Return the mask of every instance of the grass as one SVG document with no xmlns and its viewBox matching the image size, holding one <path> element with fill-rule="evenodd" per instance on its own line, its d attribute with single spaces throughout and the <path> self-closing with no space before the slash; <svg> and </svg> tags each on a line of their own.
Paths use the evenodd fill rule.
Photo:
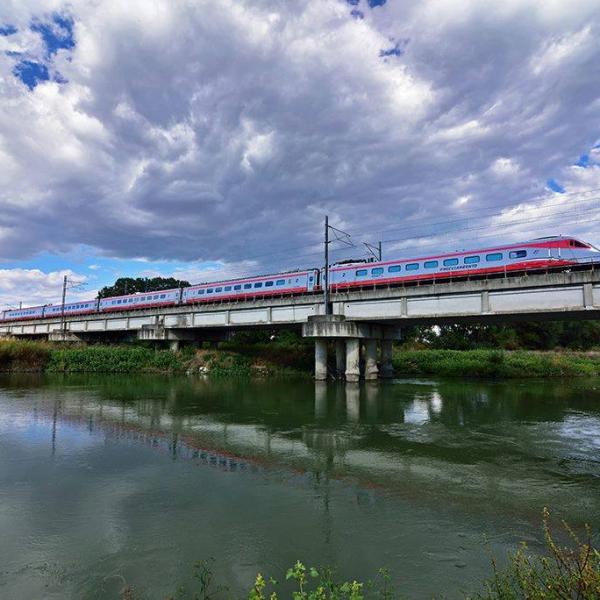
<svg viewBox="0 0 600 600">
<path fill-rule="evenodd" d="M 471 596 L 467 595 L 464 600 L 600 600 L 600 552 L 592 545 L 590 527 L 585 527 L 585 539 L 581 539 L 568 524 L 563 521 L 561 534 L 567 543 L 559 543 L 551 528 L 549 511 L 544 508 L 542 522 L 546 552 L 542 555 L 531 554 L 525 544 L 508 555 L 505 567 L 499 569 L 495 557 L 491 559 L 491 576 L 482 583 L 480 591 Z M 294 600 L 392 600 L 406 598 L 394 585 L 388 569 L 379 569 L 372 580 L 340 579 L 334 569 L 319 567 L 308 567 L 298 560 L 280 579 L 258 573 L 246 596 L 250 600 L 276 600 L 287 598 Z M 195 589 L 190 590 L 182 588 L 171 598 L 205 600 L 220 598 L 233 598 L 227 586 L 215 581 L 211 561 L 203 561 L 196 564 L 194 571 Z M 126 585 L 121 592 L 121 599 L 135 600 L 139 597 L 132 586 Z M 439 597 L 445 597 L 442 588 Z"/>
<path fill-rule="evenodd" d="M 596 376 L 600 375 L 600 355 L 571 352 L 549 352 L 486 350 L 410 350 L 396 349 L 394 356 L 394 366 L 397 374 L 418 376 L 429 375 L 456 377 L 508 378 L 544 377 L 567 377 Z"/>
<path fill-rule="evenodd" d="M 220 377 L 293 376 L 311 376 L 313 364 L 313 347 L 307 342 L 290 344 L 277 342 L 233 343 L 221 343 L 216 350 L 198 350 L 188 347 L 177 353 L 164 349 L 156 349 L 142 345 L 70 345 L 22 340 L 0 340 L 0 371 L 9 372 L 138 373 L 197 373 Z M 575 377 L 600 376 L 600 353 L 485 350 L 413 350 L 400 347 L 394 353 L 394 365 L 397 376 L 432 376 L 480 378 Z"/>
<path fill-rule="evenodd" d="M 42 371 L 49 359 L 52 352 L 52 346 L 47 343 L 24 340 L 7 339 L 5 340 L 0 340 L 0 370 L 5 371 Z"/>
<path fill-rule="evenodd" d="M 8 339 L 0 341 L 0 372 L 100 373 L 175 373 L 206 374 L 216 377 L 234 377 L 247 378 L 261 376 L 288 376 L 309 375 L 310 365 L 305 371 L 295 367 L 296 361 L 306 367 L 306 357 L 302 357 L 302 349 L 285 349 L 266 344 L 242 345 L 229 344 L 215 350 L 198 350 L 188 347 L 179 352 L 162 349 L 155 349 L 146 345 L 67 345 L 58 343 L 38 342 L 23 340 Z"/>
</svg>

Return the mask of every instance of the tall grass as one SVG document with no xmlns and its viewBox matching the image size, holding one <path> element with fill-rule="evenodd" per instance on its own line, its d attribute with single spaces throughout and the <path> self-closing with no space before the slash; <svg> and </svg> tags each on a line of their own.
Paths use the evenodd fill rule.
<svg viewBox="0 0 600 600">
<path fill-rule="evenodd" d="M 167 350 L 156 350 L 140 347 L 96 346 L 54 349 L 50 354 L 46 368 L 47 372 L 87 372 L 110 373 L 163 372 L 169 372 L 184 371 L 184 366 L 181 355 Z"/>
<path fill-rule="evenodd" d="M 39 371 L 43 369 L 47 363 L 52 352 L 52 345 L 47 343 L 24 340 L 8 339 L 0 340 L 0 371 Z"/>
<path fill-rule="evenodd" d="M 399 349 L 394 354 L 394 366 L 398 374 L 505 378 L 530 377 L 555 377 L 600 376 L 600 355 L 592 355 L 570 352 L 548 352 L 485 350 L 414 350 L 410 351 Z"/>
</svg>

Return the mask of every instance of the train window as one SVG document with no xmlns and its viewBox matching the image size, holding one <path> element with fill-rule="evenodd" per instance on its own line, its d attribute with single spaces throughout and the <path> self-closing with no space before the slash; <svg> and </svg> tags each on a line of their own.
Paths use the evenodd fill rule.
<svg viewBox="0 0 600 600">
<path fill-rule="evenodd" d="M 272 287 L 274 285 L 274 281 L 269 281 L 265 282 L 265 287 Z"/>
<path fill-rule="evenodd" d="M 378 267 L 380 268 L 374 268 L 371 270 L 371 274 L 374 276 L 378 276 L 383 274 L 384 270 L 382 267 Z"/>
<path fill-rule="evenodd" d="M 521 258 L 526 257 L 527 253 L 527 251 L 523 250 L 519 250 L 515 251 L 511 251 L 508 256 L 512 259 Z"/>
<path fill-rule="evenodd" d="M 236 291 L 241 290 L 242 288 L 241 284 L 239 284 L 234 286 L 233 285 L 233 289 Z"/>
<path fill-rule="evenodd" d="M 366 269 L 359 269 L 361 270 L 357 270 L 355 274 L 358 277 L 363 277 L 367 276 L 368 270 Z"/>
<path fill-rule="evenodd" d="M 480 262 L 480 256 L 476 255 L 474 256 L 469 256 L 464 258 L 464 263 L 467 264 L 475 264 Z"/>
<path fill-rule="evenodd" d="M 264 285 L 263 284 L 262 282 L 257 282 L 255 283 L 254 284 L 254 288 L 260 288 Z"/>
<path fill-rule="evenodd" d="M 159 299 L 159 295 L 157 294 L 158 295 L 154 295 L 153 298 L 154 300 Z"/>
<path fill-rule="evenodd" d="M 246 284 L 244 284 L 244 289 L 248 289 L 252 288 L 252 284 L 250 283 Z"/>
<path fill-rule="evenodd" d="M 489 262 L 499 261 L 503 259 L 503 254 L 501 253 L 494 253 L 486 255 L 486 261 Z"/>
<path fill-rule="evenodd" d="M 118 301 L 117 299 L 117 304 L 121 304 L 122 302 L 120 298 Z"/>
<path fill-rule="evenodd" d="M 419 264 L 417 263 L 410 263 L 406 265 L 406 270 L 409 271 L 418 270 L 419 268 Z"/>
<path fill-rule="evenodd" d="M 160 297 L 162 299 L 163 299 L 167 296 L 165 294 L 161 294 Z"/>
<path fill-rule="evenodd" d="M 281 279 L 276 281 L 276 285 L 279 286 L 285 285 L 285 279 Z"/>
<path fill-rule="evenodd" d="M 214 289 L 213 291 L 213 288 L 209 288 L 208 290 L 207 288 L 207 292 L 208 294 L 213 293 Z"/>
<path fill-rule="evenodd" d="M 458 258 L 449 258 L 451 259 L 446 259 L 443 261 L 443 265 L 446 266 L 453 266 L 458 265 Z"/>
<path fill-rule="evenodd" d="M 203 289 L 201 289 L 197 291 L 198 295 L 203 295 L 205 292 L 205 290 Z"/>
<path fill-rule="evenodd" d="M 221 287 L 217 287 L 219 288 L 215 288 L 215 293 L 219 293 L 223 291 L 223 288 Z"/>
<path fill-rule="evenodd" d="M 224 291 L 231 291 L 232 287 L 230 286 L 225 286 L 224 289 Z"/>
<path fill-rule="evenodd" d="M 436 260 L 432 261 L 426 261 L 424 264 L 424 268 L 428 269 L 432 268 L 436 268 L 439 266 L 439 262 Z"/>
<path fill-rule="evenodd" d="M 401 265 L 395 265 L 388 267 L 388 272 L 397 272 L 401 271 Z"/>
</svg>

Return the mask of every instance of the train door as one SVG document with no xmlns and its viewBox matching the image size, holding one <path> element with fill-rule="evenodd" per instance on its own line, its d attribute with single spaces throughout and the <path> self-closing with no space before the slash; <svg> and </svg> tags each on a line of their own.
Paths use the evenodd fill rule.
<svg viewBox="0 0 600 600">
<path fill-rule="evenodd" d="M 307 285 L 307 291 L 311 292 L 313 291 L 316 284 L 315 278 L 316 279 L 315 271 L 310 271 L 307 275 L 308 280 Z"/>
</svg>

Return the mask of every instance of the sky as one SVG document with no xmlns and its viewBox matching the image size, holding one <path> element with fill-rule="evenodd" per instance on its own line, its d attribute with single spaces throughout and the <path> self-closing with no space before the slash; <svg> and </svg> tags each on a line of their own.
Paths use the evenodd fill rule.
<svg viewBox="0 0 600 600">
<path fill-rule="evenodd" d="M 337 241 L 331 246 L 334 259 L 366 256 L 368 243 L 383 241 L 384 258 L 421 255 L 555 234 L 573 234 L 600 246 L 600 0 L 506 0 L 502 2 L 479 0 L 218 0 L 4 0 L 0 5 L 0 306 L 59 302 L 63 274 L 73 282 L 68 299 L 93 298 L 99 288 L 122 276 L 174 276 L 196 282 L 322 265 L 323 217 L 350 235 L 354 248 Z"/>
</svg>

